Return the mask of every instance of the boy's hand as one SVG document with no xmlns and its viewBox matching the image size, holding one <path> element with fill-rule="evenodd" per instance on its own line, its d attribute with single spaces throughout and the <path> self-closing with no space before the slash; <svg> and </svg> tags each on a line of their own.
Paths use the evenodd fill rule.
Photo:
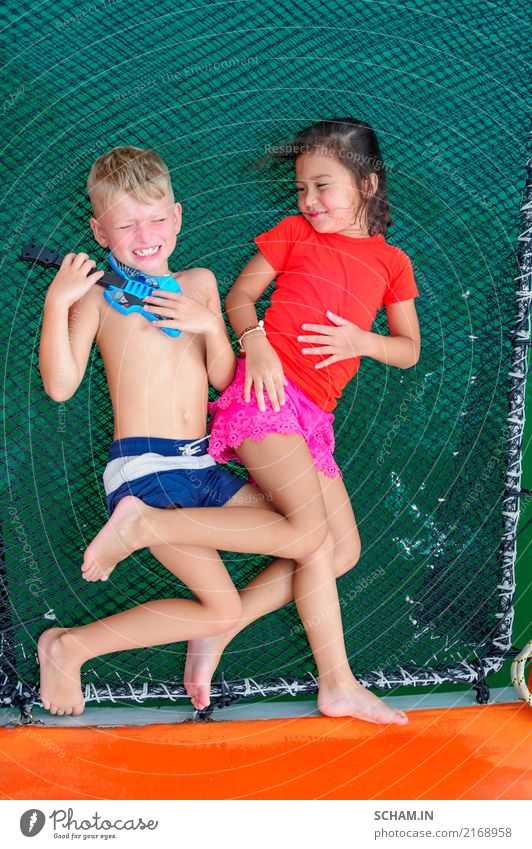
<svg viewBox="0 0 532 849">
<path fill-rule="evenodd" d="M 76 254 L 70 253 L 65 256 L 58 271 L 47 292 L 46 300 L 55 304 L 59 304 L 68 308 L 78 301 L 104 274 L 104 269 L 91 274 L 96 265 L 95 261 L 89 258 L 87 254 L 83 253 Z"/>
<path fill-rule="evenodd" d="M 335 326 L 307 324 L 302 325 L 302 329 L 319 334 L 311 336 L 298 336 L 298 341 L 312 344 L 320 347 L 302 348 L 301 353 L 304 355 L 317 356 L 330 355 L 325 359 L 314 365 L 316 369 L 323 368 L 341 360 L 357 357 L 366 353 L 371 334 L 343 318 L 327 311 L 326 315 Z"/>
<path fill-rule="evenodd" d="M 191 298 L 178 293 L 158 289 L 158 294 L 145 298 L 144 310 L 165 317 L 161 320 L 153 322 L 156 327 L 176 329 L 195 334 L 218 334 L 221 329 L 225 331 L 224 327 L 221 327 L 220 319 L 205 305 Z"/>
<path fill-rule="evenodd" d="M 266 408 L 264 393 L 265 387 L 274 412 L 279 412 L 280 408 L 285 402 L 285 396 L 284 387 L 287 383 L 280 359 L 274 349 L 262 333 L 258 332 L 246 336 L 242 343 L 246 353 L 246 372 L 244 388 L 244 398 L 246 402 L 250 402 L 251 390 L 253 385 L 260 412 L 265 412 Z"/>
</svg>

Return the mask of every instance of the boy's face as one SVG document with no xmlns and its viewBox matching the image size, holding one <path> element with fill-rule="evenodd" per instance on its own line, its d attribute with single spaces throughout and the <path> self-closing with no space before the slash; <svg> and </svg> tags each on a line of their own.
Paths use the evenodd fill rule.
<svg viewBox="0 0 532 849">
<path fill-rule="evenodd" d="M 181 227 L 181 206 L 168 197 L 141 202 L 124 193 L 118 193 L 112 197 L 109 207 L 103 210 L 98 210 L 98 218 L 92 218 L 90 224 L 97 242 L 103 247 L 108 248 L 119 261 L 136 268 L 147 274 L 162 276 L 169 274 L 168 259 L 176 246 L 176 237 Z"/>
</svg>

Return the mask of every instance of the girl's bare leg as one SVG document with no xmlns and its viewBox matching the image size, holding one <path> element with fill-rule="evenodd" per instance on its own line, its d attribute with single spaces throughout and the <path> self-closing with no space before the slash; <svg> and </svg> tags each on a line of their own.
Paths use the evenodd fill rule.
<svg viewBox="0 0 532 849">
<path fill-rule="evenodd" d="M 333 716 L 354 716 L 371 722 L 404 724 L 408 719 L 403 712 L 389 708 L 378 698 L 360 685 L 351 672 L 345 649 L 340 608 L 336 586 L 336 575 L 349 569 L 349 559 L 360 546 L 358 533 L 345 488 L 340 478 L 333 481 L 319 475 L 330 521 L 330 531 L 327 539 L 315 553 L 301 559 L 294 571 L 290 572 L 288 561 L 276 561 L 241 592 L 243 614 L 240 622 L 228 634 L 193 642 L 189 676 L 194 665 L 199 673 L 214 669 L 224 644 L 253 619 L 274 609 L 273 604 L 280 606 L 295 598 L 318 667 L 319 679 L 318 705 L 322 713 Z M 243 458 L 258 483 L 262 485 L 258 471 L 253 466 L 246 442 L 243 447 L 248 456 Z M 198 690 L 200 698 L 206 695 L 205 682 Z M 203 643 L 203 657 L 209 654 L 209 642 L 211 655 L 207 663 L 201 660 Z M 350 537 L 354 539 L 354 548 L 349 544 Z M 195 664 L 193 659 L 194 649 L 198 659 Z"/>
<path fill-rule="evenodd" d="M 267 439 L 282 439 L 282 449 L 278 450 L 279 459 L 271 459 L 263 470 L 263 478 L 274 486 L 277 494 L 275 504 L 276 513 L 255 508 L 239 507 L 229 510 L 223 508 L 190 508 L 175 510 L 162 510 L 149 507 L 138 499 L 130 496 L 121 500 L 112 516 L 86 550 L 82 570 L 86 580 L 99 580 L 107 578 L 118 562 L 140 548 L 163 544 L 171 544 L 203 547 L 247 553 L 270 554 L 298 559 L 316 549 L 324 539 L 327 530 L 322 495 L 313 467 L 308 475 L 303 470 L 308 467 L 308 449 L 302 437 L 286 435 L 272 434 L 259 443 L 252 443 L 260 455 Z M 306 497 L 299 501 L 288 495 L 289 491 Z M 268 498 L 271 493 L 268 489 L 264 492 Z"/>
<path fill-rule="evenodd" d="M 405 724 L 408 720 L 406 714 L 385 705 L 383 701 L 362 686 L 352 674 L 346 652 L 340 607 L 332 562 L 333 542 L 331 537 L 317 551 L 297 564 L 294 579 L 294 598 L 317 665 L 319 682 L 318 707 L 323 714 L 330 716 L 350 716 L 374 723 L 388 723 Z"/>
<path fill-rule="evenodd" d="M 230 631 L 210 637 L 199 638 L 189 642 L 184 679 L 185 687 L 195 706 L 200 709 L 210 703 L 210 684 L 224 650 L 237 634 L 257 619 L 282 607 L 294 600 L 293 583 L 295 560 L 278 558 L 266 567 L 240 591 L 242 614 L 238 623 Z M 335 576 L 339 577 L 355 565 L 360 557 L 360 537 L 350 501 L 341 478 L 334 480 L 318 473 L 327 514 L 329 530 L 334 542 L 333 565 Z M 262 505 L 263 509 L 275 510 L 270 500 L 265 500 L 263 494 L 248 485 L 234 496 L 225 506 L 232 507 L 243 505 L 254 506 Z"/>
<path fill-rule="evenodd" d="M 165 644 L 220 632 L 234 626 L 241 614 L 241 604 L 235 588 L 218 554 L 207 549 L 174 548 L 170 546 L 161 546 L 151 549 L 155 557 L 193 591 L 197 600 L 179 599 L 166 599 L 149 602 L 80 627 L 69 629 L 49 629 L 42 634 L 37 645 L 41 674 L 41 697 L 44 707 L 54 714 L 80 714 L 84 705 L 80 682 L 80 670 L 82 665 L 91 658 L 118 651 Z"/>
</svg>

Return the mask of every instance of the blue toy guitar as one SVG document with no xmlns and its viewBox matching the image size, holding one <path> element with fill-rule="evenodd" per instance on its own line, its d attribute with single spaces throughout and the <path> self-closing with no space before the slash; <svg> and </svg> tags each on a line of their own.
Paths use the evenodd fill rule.
<svg viewBox="0 0 532 849">
<path fill-rule="evenodd" d="M 172 276 L 163 276 L 145 275 L 140 271 L 117 261 L 111 253 L 108 262 L 115 271 L 106 273 L 95 283 L 104 288 L 104 297 L 111 306 L 126 315 L 132 312 L 137 312 L 150 321 L 154 321 L 164 317 L 144 311 L 144 299 L 149 296 L 156 295 L 157 288 L 179 293 L 183 290 Z M 60 268 L 63 258 L 56 252 L 48 248 L 40 247 L 32 243 L 22 247 L 21 259 L 48 268 Z M 168 328 L 159 328 L 166 334 L 172 337 L 180 336 L 181 330 Z M 91 274 L 98 270 L 94 269 Z"/>
</svg>

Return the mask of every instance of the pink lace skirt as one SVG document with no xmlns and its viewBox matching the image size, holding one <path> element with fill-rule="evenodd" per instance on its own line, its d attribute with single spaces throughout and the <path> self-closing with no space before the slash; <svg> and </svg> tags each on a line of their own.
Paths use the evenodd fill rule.
<svg viewBox="0 0 532 849">
<path fill-rule="evenodd" d="M 325 412 L 306 396 L 302 390 L 289 380 L 285 390 L 286 403 L 276 413 L 272 408 L 265 390 L 266 412 L 259 411 L 253 387 L 249 404 L 244 401 L 245 358 L 239 358 L 235 379 L 217 401 L 209 404 L 209 411 L 213 417 L 209 447 L 209 453 L 218 463 L 226 463 L 233 458 L 241 462 L 235 449 L 247 438 L 258 442 L 270 433 L 298 434 L 303 436 L 309 448 L 316 469 L 332 479 L 342 475 L 333 458 L 334 447 L 333 414 Z"/>
</svg>

